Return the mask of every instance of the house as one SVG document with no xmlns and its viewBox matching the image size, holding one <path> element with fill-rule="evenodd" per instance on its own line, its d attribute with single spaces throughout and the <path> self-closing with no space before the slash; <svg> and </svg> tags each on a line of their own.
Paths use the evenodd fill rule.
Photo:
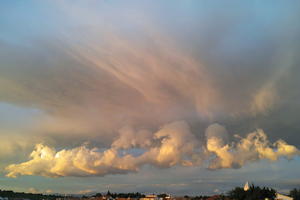
<svg viewBox="0 0 300 200">
<path fill-rule="evenodd" d="M 142 200 L 159 200 L 158 196 L 153 194 L 151 195 L 147 195 L 144 197 L 139 199 Z"/>
<path fill-rule="evenodd" d="M 276 193 L 276 197 L 275 200 L 293 200 L 293 198 L 279 193 Z"/>
</svg>

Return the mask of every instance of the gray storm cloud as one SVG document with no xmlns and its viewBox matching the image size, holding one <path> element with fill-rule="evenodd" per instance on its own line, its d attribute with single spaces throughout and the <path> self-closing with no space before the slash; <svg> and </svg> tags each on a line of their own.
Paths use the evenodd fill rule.
<svg viewBox="0 0 300 200">
<path fill-rule="evenodd" d="M 83 1 L 72 4 L 72 9 L 66 3 L 59 1 L 52 1 L 55 12 L 68 20 L 58 23 L 55 33 L 45 35 L 41 33 L 33 37 L 25 37 L 28 44 L 18 44 L 0 40 L 0 101 L 22 107 L 38 109 L 41 113 L 30 126 L 18 132 L 18 137 L 8 137 L 0 141 L 1 146 L 17 145 L 6 149 L 9 153 L 0 153 L 0 157 L 19 153 L 19 149 L 34 150 L 30 155 L 29 161 L 18 164 L 22 159 L 18 159 L 7 167 L 8 176 L 13 177 L 21 175 L 68 176 L 98 176 L 136 172 L 145 165 L 152 165 L 163 168 L 179 165 L 184 166 L 202 165 L 210 169 L 229 168 L 239 168 L 250 162 L 266 159 L 273 161 L 283 157 L 290 159 L 299 154 L 298 148 L 300 127 L 298 122 L 300 110 L 298 42 L 300 29 L 296 12 L 287 12 L 295 7 L 284 10 L 278 4 L 275 10 L 277 16 L 264 18 L 265 11 L 255 7 L 224 6 L 224 10 L 214 9 L 207 13 L 206 9 L 196 10 L 183 10 L 181 19 L 175 20 L 170 16 L 179 14 L 177 10 L 167 6 L 169 13 L 163 12 L 155 6 L 142 3 L 136 5 L 146 8 L 144 12 L 123 3 L 116 7 L 102 2 L 100 7 Z M 39 138 L 33 141 L 26 140 L 26 144 L 10 142 L 16 138 L 23 138 Z M 79 145 L 89 141 L 94 148 L 87 145 Z M 233 133 L 241 135 L 232 140 Z M 269 133 L 268 138 L 263 130 Z M 220 122 L 223 126 L 213 122 Z"/>
<path fill-rule="evenodd" d="M 248 163 L 264 159 L 276 162 L 281 156 L 291 160 L 295 156 L 300 155 L 300 151 L 295 146 L 287 144 L 284 140 L 279 140 L 272 144 L 268 141 L 266 134 L 261 130 L 250 133 L 244 138 L 238 137 L 240 141 L 228 143 L 227 139 L 227 132 L 225 128 L 218 124 L 212 124 L 206 130 L 206 146 L 196 139 L 196 138 L 190 131 L 189 125 L 183 121 L 178 121 L 164 125 L 161 129 L 154 133 L 152 139 L 147 131 L 143 131 L 137 132 L 139 138 L 149 138 L 145 140 L 143 139 L 132 140 L 129 136 L 128 141 L 123 139 L 124 133 L 115 140 L 109 149 L 102 151 L 96 148 L 91 149 L 84 145 L 71 149 L 64 149 L 57 152 L 55 149 L 42 144 L 37 144 L 34 151 L 30 155 L 30 160 L 19 164 L 12 164 L 6 167 L 7 177 L 16 177 L 20 175 L 37 175 L 54 177 L 67 176 L 102 176 L 110 174 L 122 174 L 132 172 L 137 172 L 144 165 L 148 164 L 166 168 L 178 165 L 187 166 L 193 166 L 202 165 L 203 161 L 209 161 L 208 169 L 231 168 L 239 168 Z M 140 155 L 135 155 L 132 153 L 119 154 L 121 149 L 129 150 L 136 147 L 144 147 L 140 150 Z M 128 134 L 132 134 L 132 130 L 125 130 Z"/>
</svg>

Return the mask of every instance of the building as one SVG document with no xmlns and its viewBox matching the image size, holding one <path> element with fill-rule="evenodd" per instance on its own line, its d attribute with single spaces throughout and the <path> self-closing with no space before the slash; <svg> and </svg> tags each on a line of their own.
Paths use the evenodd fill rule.
<svg viewBox="0 0 300 200">
<path fill-rule="evenodd" d="M 144 197 L 139 199 L 142 200 L 159 200 L 158 196 L 153 194 L 151 195 L 147 195 Z"/>
<path fill-rule="evenodd" d="M 167 195 L 167 196 L 162 199 L 168 200 L 171 200 L 172 199 L 171 195 Z"/>
<path fill-rule="evenodd" d="M 114 200 L 139 200 L 136 198 L 129 198 L 131 197 L 126 198 L 120 197 L 118 197 Z"/>
<path fill-rule="evenodd" d="M 248 181 L 247 181 L 244 186 L 244 191 L 248 191 L 250 189 Z"/>
<path fill-rule="evenodd" d="M 276 193 L 276 197 L 275 200 L 293 200 L 293 198 L 279 193 Z"/>
</svg>

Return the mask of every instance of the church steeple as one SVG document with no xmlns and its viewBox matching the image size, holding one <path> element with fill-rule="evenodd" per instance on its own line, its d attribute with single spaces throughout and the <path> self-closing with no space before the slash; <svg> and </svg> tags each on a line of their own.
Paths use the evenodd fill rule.
<svg viewBox="0 0 300 200">
<path fill-rule="evenodd" d="M 244 186 L 244 191 L 248 191 L 250 187 L 249 186 L 249 185 L 248 181 L 247 181 Z"/>
</svg>

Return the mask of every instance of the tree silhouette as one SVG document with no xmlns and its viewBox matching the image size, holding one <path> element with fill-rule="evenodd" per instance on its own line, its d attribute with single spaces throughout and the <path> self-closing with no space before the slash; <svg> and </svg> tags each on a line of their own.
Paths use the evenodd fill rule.
<svg viewBox="0 0 300 200">
<path fill-rule="evenodd" d="M 233 199 L 234 200 L 263 200 L 267 198 L 271 200 L 274 200 L 276 196 L 276 192 L 274 189 L 265 187 L 261 188 L 259 186 L 255 186 L 252 184 L 249 189 L 250 190 L 245 191 L 243 188 L 239 187 L 237 187 L 232 190 L 228 193 L 229 198 Z"/>
<path fill-rule="evenodd" d="M 295 200 L 300 200 L 300 189 L 298 189 L 294 188 L 294 189 L 290 191 L 290 196 Z"/>
</svg>

